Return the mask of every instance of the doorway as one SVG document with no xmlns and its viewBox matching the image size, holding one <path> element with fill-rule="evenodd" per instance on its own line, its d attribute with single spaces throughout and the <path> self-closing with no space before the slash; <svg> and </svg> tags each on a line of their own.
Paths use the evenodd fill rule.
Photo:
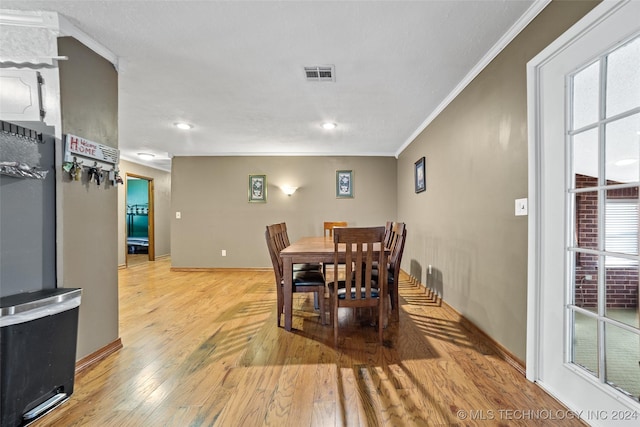
<svg viewBox="0 0 640 427">
<path fill-rule="evenodd" d="M 125 201 L 126 211 L 125 215 L 126 221 L 125 230 L 126 236 L 125 243 L 126 263 L 127 267 L 139 263 L 155 260 L 154 229 L 154 187 L 153 178 L 143 176 L 135 174 L 127 173 L 125 184 Z"/>
</svg>

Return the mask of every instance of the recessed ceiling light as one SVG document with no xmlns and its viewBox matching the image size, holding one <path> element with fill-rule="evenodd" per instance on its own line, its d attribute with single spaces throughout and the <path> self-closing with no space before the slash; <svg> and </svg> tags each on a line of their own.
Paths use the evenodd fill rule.
<svg viewBox="0 0 640 427">
<path fill-rule="evenodd" d="M 636 159 L 628 158 L 630 159 L 626 159 L 620 160 L 616 162 L 615 163 L 616 166 L 624 166 L 633 164 L 639 161 Z"/>
<path fill-rule="evenodd" d="M 330 122 L 326 122 L 321 125 L 323 129 L 327 130 L 331 130 L 336 128 L 337 127 L 336 123 Z"/>
<path fill-rule="evenodd" d="M 183 122 L 178 122 L 174 124 L 177 128 L 184 130 L 188 130 L 194 127 L 190 124 Z"/>
<path fill-rule="evenodd" d="M 153 160 L 155 157 L 155 155 L 150 153 L 138 153 L 137 156 L 144 160 Z"/>
</svg>

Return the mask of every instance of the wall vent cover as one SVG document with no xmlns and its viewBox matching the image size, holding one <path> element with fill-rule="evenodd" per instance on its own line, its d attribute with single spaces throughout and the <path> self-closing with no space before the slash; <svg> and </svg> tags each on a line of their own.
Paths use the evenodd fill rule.
<svg viewBox="0 0 640 427">
<path fill-rule="evenodd" d="M 308 81 L 335 81 L 335 68 L 332 64 L 327 66 L 306 66 L 304 67 L 306 79 Z"/>
</svg>

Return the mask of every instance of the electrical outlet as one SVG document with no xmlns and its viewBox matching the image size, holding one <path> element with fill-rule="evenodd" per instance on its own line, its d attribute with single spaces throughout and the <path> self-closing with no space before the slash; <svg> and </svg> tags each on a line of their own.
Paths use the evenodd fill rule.
<svg viewBox="0 0 640 427">
<path fill-rule="evenodd" d="M 223 249 L 221 252 L 221 256 L 226 257 L 227 255 L 227 251 Z"/>
</svg>

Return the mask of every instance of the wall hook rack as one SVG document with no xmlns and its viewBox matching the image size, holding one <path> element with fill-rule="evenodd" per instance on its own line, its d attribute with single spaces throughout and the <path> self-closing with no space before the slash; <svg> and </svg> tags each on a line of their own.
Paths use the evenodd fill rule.
<svg viewBox="0 0 640 427">
<path fill-rule="evenodd" d="M 79 180 L 82 167 L 88 171 L 89 182 L 95 181 L 98 186 L 102 183 L 104 176 L 103 170 L 109 171 L 110 181 L 117 180 L 114 175 L 114 180 L 111 180 L 111 171 L 117 171 L 119 159 L 119 150 L 115 148 L 103 145 L 80 137 L 75 135 L 67 134 L 65 138 L 64 169 L 69 172 L 74 180 Z M 83 165 L 83 160 L 89 160 L 88 164 L 92 164 L 91 166 Z"/>
</svg>

